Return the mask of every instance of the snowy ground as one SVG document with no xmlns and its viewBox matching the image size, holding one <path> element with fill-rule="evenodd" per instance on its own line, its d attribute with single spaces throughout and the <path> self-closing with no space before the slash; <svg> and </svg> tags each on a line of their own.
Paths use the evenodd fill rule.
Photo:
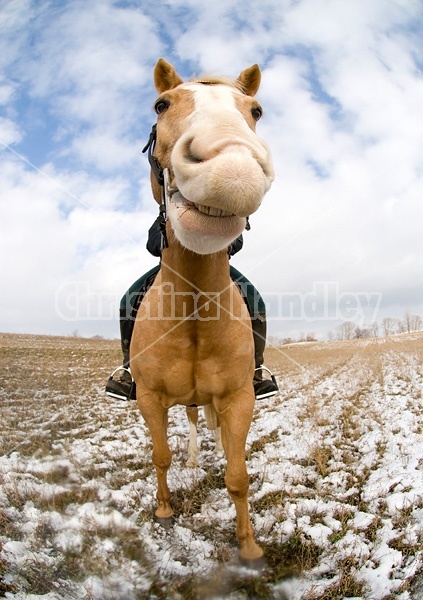
<svg viewBox="0 0 423 600">
<path fill-rule="evenodd" d="M 0 464 L 0 596 L 12 599 L 94 599 L 127 600 L 149 598 L 269 598 L 299 600 L 356 598 L 416 600 L 422 598 L 423 528 L 423 334 L 388 339 L 296 346 L 270 351 L 266 360 L 277 371 L 281 394 L 274 399 L 258 401 L 247 447 L 251 511 L 258 542 L 265 548 L 268 568 L 260 573 L 241 568 L 236 562 L 235 511 L 223 484 L 225 461 L 215 454 L 213 437 L 200 418 L 200 468 L 185 468 L 188 425 L 181 407 L 170 412 L 169 438 L 174 455 L 170 478 L 177 523 L 166 531 L 152 521 L 156 483 L 150 460 L 151 443 L 135 403 L 126 404 L 103 396 L 104 377 L 120 357 L 117 342 L 0 335 L 1 362 L 4 379 L 0 389 L 3 429 Z"/>
</svg>

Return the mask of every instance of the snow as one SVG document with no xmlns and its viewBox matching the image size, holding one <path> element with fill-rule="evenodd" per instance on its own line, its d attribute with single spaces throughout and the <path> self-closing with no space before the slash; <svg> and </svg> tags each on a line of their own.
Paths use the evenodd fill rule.
<svg viewBox="0 0 423 600">
<path fill-rule="evenodd" d="M 268 579 L 269 598 L 324 598 L 326 591 L 340 584 L 345 569 L 363 586 L 357 598 L 380 600 L 389 597 L 410 600 L 418 597 L 405 583 L 421 571 L 423 555 L 423 376 L 420 358 L 413 353 L 385 352 L 377 375 L 358 357 L 326 374 L 318 369 L 278 376 L 281 393 L 277 398 L 258 402 L 247 445 L 251 514 L 258 542 L 270 548 L 281 547 L 295 537 L 318 549 L 316 561 L 292 572 L 288 578 Z M 185 469 L 188 423 L 181 408 L 170 412 L 169 437 L 174 456 L 168 482 L 182 507 L 171 530 L 164 530 L 152 520 L 157 481 L 150 461 L 151 441 L 136 406 L 105 398 L 101 389 L 91 395 L 89 408 L 99 417 L 96 423 L 92 417 L 61 433 L 52 441 L 50 454 L 40 452 L 28 456 L 18 448 L 0 459 L 1 486 L 0 503 L 3 519 L 15 525 L 0 537 L 5 582 L 10 586 L 4 597 L 15 600 L 55 600 L 59 598 L 127 599 L 160 596 L 164 587 L 179 578 L 206 578 L 223 567 L 245 576 L 236 561 L 235 511 L 223 484 L 224 458 L 214 453 L 213 433 L 206 431 L 203 415 L 199 419 L 200 467 Z M 51 589 L 33 593 L 35 566 L 51 575 Z M 316 448 L 328 451 L 320 467 Z M 227 598 L 246 597 L 242 592 L 228 591 Z M 219 485 L 209 483 L 212 478 L 221 478 Z M 68 565 L 71 559 L 77 562 L 73 570 Z M 268 442 L 258 444 L 267 435 Z"/>
</svg>

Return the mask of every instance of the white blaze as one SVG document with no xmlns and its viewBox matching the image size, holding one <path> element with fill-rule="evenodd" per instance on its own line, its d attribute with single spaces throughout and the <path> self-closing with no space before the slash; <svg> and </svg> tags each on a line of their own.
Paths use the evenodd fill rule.
<svg viewBox="0 0 423 600">
<path fill-rule="evenodd" d="M 226 247 L 241 233 L 245 225 L 245 218 L 257 210 L 273 179 L 273 168 L 268 147 L 248 125 L 243 115 L 236 105 L 235 97 L 246 98 L 242 93 L 230 86 L 221 84 L 211 85 L 188 83 L 179 86 L 193 93 L 195 110 L 186 119 L 187 129 L 174 146 L 171 159 L 176 184 L 183 198 L 200 207 L 202 213 L 206 207 L 212 207 L 211 216 L 198 218 L 198 209 L 186 207 L 185 212 L 172 206 L 169 214 L 175 234 L 183 245 L 200 254 L 215 252 Z M 234 216 L 222 216 L 229 213 Z"/>
</svg>

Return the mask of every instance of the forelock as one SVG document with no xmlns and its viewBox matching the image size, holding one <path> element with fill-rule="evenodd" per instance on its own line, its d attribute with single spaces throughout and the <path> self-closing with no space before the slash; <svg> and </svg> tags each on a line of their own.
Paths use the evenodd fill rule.
<svg viewBox="0 0 423 600">
<path fill-rule="evenodd" d="M 233 87 L 243 93 L 246 93 L 239 81 L 228 77 L 220 76 L 216 76 L 205 74 L 200 76 L 191 78 L 190 82 L 196 83 L 200 83 L 204 85 L 225 85 Z"/>
</svg>

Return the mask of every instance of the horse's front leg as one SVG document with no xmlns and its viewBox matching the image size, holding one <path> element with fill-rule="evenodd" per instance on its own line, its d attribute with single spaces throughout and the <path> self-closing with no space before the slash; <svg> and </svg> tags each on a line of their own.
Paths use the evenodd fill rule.
<svg viewBox="0 0 423 600">
<path fill-rule="evenodd" d="M 246 468 L 245 451 L 246 440 L 253 414 L 254 400 L 254 395 L 252 391 L 247 393 L 239 394 L 220 413 L 218 410 L 222 433 L 222 441 L 227 461 L 227 468 L 225 479 L 227 489 L 235 505 L 237 517 L 237 527 L 236 534 L 240 546 L 239 557 L 243 563 L 253 568 L 262 566 L 264 562 L 262 550 L 255 541 L 249 514 L 248 501 L 249 479 Z"/>
<path fill-rule="evenodd" d="M 171 463 L 172 455 L 167 442 L 168 411 L 161 403 L 158 397 L 147 395 L 137 397 L 141 413 L 151 434 L 153 447 L 152 456 L 152 460 L 156 471 L 158 487 L 157 492 L 158 505 L 155 511 L 155 520 L 165 527 L 169 527 L 173 522 L 173 511 L 170 504 L 170 493 L 167 482 L 167 472 Z"/>
</svg>

